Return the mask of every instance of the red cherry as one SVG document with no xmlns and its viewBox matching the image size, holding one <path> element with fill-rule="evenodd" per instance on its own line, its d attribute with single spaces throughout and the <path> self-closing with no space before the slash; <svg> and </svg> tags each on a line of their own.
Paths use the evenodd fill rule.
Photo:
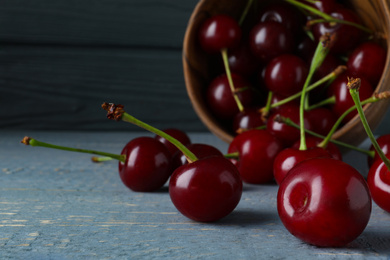
<svg viewBox="0 0 390 260">
<path fill-rule="evenodd" d="M 338 160 L 342 160 L 342 154 L 338 146 L 331 142 L 329 142 L 325 148 L 331 156 L 333 158 Z M 308 135 L 305 139 L 306 141 L 306 146 L 309 148 L 313 147 L 317 147 L 323 140 L 323 139 L 313 136 Z M 296 141 L 291 147 L 292 148 L 299 149 L 300 145 L 300 140 Z"/>
<path fill-rule="evenodd" d="M 314 132 L 325 136 L 327 135 L 334 125 L 336 123 L 337 119 L 335 115 L 330 109 L 324 107 L 320 107 L 311 110 L 307 112 L 309 121 L 311 122 L 312 126 Z"/>
<path fill-rule="evenodd" d="M 354 26 L 340 23 L 335 24 L 331 23 L 318 23 L 312 26 L 312 30 L 313 34 L 318 42 L 322 35 L 329 33 L 334 39 L 330 50 L 334 53 L 340 54 L 345 53 L 351 50 L 359 43 L 362 36 L 362 33 L 360 29 Z M 355 23 L 360 25 L 360 20 L 358 16 L 355 12 L 350 9 L 338 6 L 330 15 L 337 19 Z"/>
<path fill-rule="evenodd" d="M 123 183 L 129 188 L 134 191 L 143 192 L 147 192 L 156 190 L 162 187 L 167 181 L 171 174 L 171 157 L 170 153 L 164 144 L 154 138 L 148 137 L 139 137 L 132 140 L 126 144 L 121 153 L 122 154 L 126 155 L 126 159 L 125 163 L 119 162 L 118 168 L 120 177 Z"/>
<path fill-rule="evenodd" d="M 169 184 L 169 191 L 170 197 L 175 207 L 185 216 L 195 221 L 206 222 L 210 222 L 218 220 L 224 217 L 233 211 L 240 201 L 242 193 L 242 182 L 236 167 L 227 159 L 223 157 L 207 157 L 209 158 L 200 159 L 192 163 L 184 165 L 176 169 L 172 175 Z"/>
<path fill-rule="evenodd" d="M 296 47 L 295 54 L 300 57 L 307 62 L 310 62 L 316 49 L 317 45 L 311 38 L 306 35 L 307 36 L 302 37 L 302 39 L 298 42 Z"/>
<path fill-rule="evenodd" d="M 366 182 L 360 173 L 350 165 L 338 160 L 327 158 L 314 158 L 302 162 L 293 168 L 282 182 L 279 187 L 277 198 L 277 205 L 279 217 L 286 228 L 291 234 L 307 243 L 317 246 L 324 247 L 337 247 L 344 246 L 358 237 L 363 231 L 367 225 L 370 218 L 371 210 L 371 196 Z"/>
<path fill-rule="evenodd" d="M 184 145 L 188 146 L 191 142 L 191 141 L 188 135 L 184 132 L 178 129 L 174 128 L 164 129 L 163 131 L 171 136 L 176 139 Z M 178 151 L 178 148 L 170 142 L 164 138 L 157 135 L 156 134 L 154 138 L 163 143 L 168 149 L 172 156 Z"/>
<path fill-rule="evenodd" d="M 215 15 L 204 22 L 201 26 L 199 32 L 199 41 L 202 48 L 206 51 L 212 53 L 220 52 L 223 48 L 232 49 L 238 46 L 240 42 L 241 38 L 241 29 L 236 20 L 229 16 L 225 15 Z"/>
<path fill-rule="evenodd" d="M 227 76 L 225 74 L 215 78 L 210 84 L 207 89 L 206 98 L 208 104 L 211 110 L 215 116 L 222 120 L 233 120 L 234 116 L 239 112 L 239 110 L 232 94 L 229 84 Z M 241 102 L 244 107 L 250 107 L 254 102 L 254 92 L 249 81 L 237 74 L 232 74 L 232 79 L 234 83 L 235 89 L 238 90 L 237 95 Z"/>
<path fill-rule="evenodd" d="M 238 48 L 232 49 L 232 50 L 228 52 L 228 57 L 229 67 L 232 73 L 240 74 L 241 75 L 246 76 L 250 76 L 256 72 L 260 65 L 259 61 L 253 55 L 250 49 L 249 44 L 248 42 L 243 42 Z"/>
<path fill-rule="evenodd" d="M 224 156 L 221 151 L 216 148 L 213 146 L 207 144 L 193 143 L 195 144 L 190 144 L 186 146 L 195 156 L 199 159 L 205 158 L 213 156 L 218 156 L 222 157 Z M 188 163 L 187 159 L 183 153 L 179 151 L 174 155 L 173 160 L 173 164 L 175 168 L 175 169 L 179 167 Z"/>
<path fill-rule="evenodd" d="M 376 43 L 372 42 L 366 42 L 359 45 L 350 55 L 347 63 L 347 67 L 352 76 L 357 77 L 363 77 L 370 81 L 372 86 L 376 86 L 383 72 L 386 60 L 386 51 L 383 47 Z"/>
<path fill-rule="evenodd" d="M 379 146 L 385 155 L 390 154 L 390 134 L 385 134 L 387 135 L 383 135 L 377 138 L 376 140 Z M 375 153 L 374 158 L 370 157 L 368 157 L 368 165 L 371 167 L 372 164 L 380 158 L 373 145 L 371 145 L 369 149 L 370 151 L 374 151 Z"/>
<path fill-rule="evenodd" d="M 371 192 L 372 198 L 377 205 L 384 210 L 390 213 L 390 171 L 381 159 L 375 161 L 373 165 L 370 167 L 369 172 L 367 178 L 368 185 Z M 390 159 L 390 157 L 387 153 L 386 157 Z"/>
<path fill-rule="evenodd" d="M 336 100 L 334 104 L 331 105 L 331 109 L 337 117 L 341 116 L 344 112 L 350 108 L 355 105 L 352 99 L 347 86 L 348 80 L 348 74 L 343 73 L 334 80 L 327 90 L 327 94 L 329 97 L 334 96 Z M 372 86 L 365 78 L 361 77 L 361 86 L 359 90 L 359 96 L 362 101 L 372 96 L 374 90 Z M 345 123 L 352 119 L 357 113 L 356 109 L 350 113 L 344 118 L 343 122 Z"/>
<path fill-rule="evenodd" d="M 259 130 L 253 129 L 244 132 L 236 136 L 230 144 L 228 150 L 228 154 L 238 152 L 239 156 L 238 160 L 235 163 L 244 182 L 254 184 L 263 184 L 272 181 L 273 177 L 273 161 L 276 156 L 283 148 L 282 143 L 275 137 L 265 130 Z"/>
<path fill-rule="evenodd" d="M 308 73 L 308 68 L 306 63 L 302 59 L 297 56 L 290 54 L 285 54 L 277 57 L 270 61 L 266 67 L 265 74 L 264 73 L 266 87 L 271 91 L 278 94 L 286 97 L 297 93 L 302 90 L 304 84 Z"/>
<path fill-rule="evenodd" d="M 300 138 L 300 130 L 281 122 L 276 121 L 275 118 L 279 115 L 286 118 L 290 118 L 294 123 L 299 124 L 300 119 L 299 116 L 299 106 L 291 105 L 285 105 L 277 110 L 271 114 L 267 121 L 267 129 L 271 134 L 275 135 L 278 139 L 282 141 L 285 146 L 288 147 L 292 145 L 296 141 Z M 312 126 L 310 122 L 306 113 L 305 112 L 304 119 L 304 123 L 305 129 L 312 130 Z"/>
<path fill-rule="evenodd" d="M 281 151 L 275 158 L 273 168 L 275 181 L 280 185 L 285 178 L 288 174 L 290 170 L 296 166 L 299 163 L 308 159 L 315 158 L 323 158 L 321 157 L 331 158 L 330 153 L 326 150 L 322 148 L 318 147 L 311 147 L 305 150 L 301 150 L 294 148 L 287 148 Z"/>
<path fill-rule="evenodd" d="M 238 113 L 235 117 L 233 121 L 233 130 L 236 134 L 238 130 L 246 130 L 256 128 L 265 125 L 257 108 L 248 108 L 243 111 Z"/>
<path fill-rule="evenodd" d="M 268 62 L 273 58 L 282 54 L 292 52 L 294 48 L 294 41 L 292 33 L 282 24 L 274 21 L 267 21 L 257 24 L 251 31 L 249 40 L 252 51 L 254 55 L 264 62 Z"/>
</svg>

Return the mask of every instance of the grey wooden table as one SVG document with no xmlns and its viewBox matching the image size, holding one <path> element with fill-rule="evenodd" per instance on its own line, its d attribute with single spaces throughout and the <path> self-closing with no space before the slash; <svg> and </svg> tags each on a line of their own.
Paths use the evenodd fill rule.
<svg viewBox="0 0 390 260">
<path fill-rule="evenodd" d="M 384 212 L 374 204 L 372 217 L 366 229 L 361 236 L 344 248 L 318 248 L 305 244 L 288 233 L 279 220 L 276 209 L 277 185 L 244 185 L 244 191 L 241 202 L 232 214 L 215 223 L 196 223 L 179 214 L 170 200 L 167 187 L 152 193 L 138 193 L 128 190 L 121 182 L 118 175 L 116 162 L 92 163 L 89 155 L 65 152 L 36 147 L 26 147 L 18 142 L 27 134 L 40 140 L 60 144 L 119 153 L 126 142 L 133 138 L 148 133 L 104 132 L 58 132 L 0 131 L 0 259 L 390 259 L 390 214 Z M 193 142 L 210 143 L 226 153 L 227 144 L 208 133 L 190 133 Z M 361 154 L 351 153 L 345 156 L 345 160 L 352 163 L 362 172 L 366 172 L 365 159 Z"/>
</svg>

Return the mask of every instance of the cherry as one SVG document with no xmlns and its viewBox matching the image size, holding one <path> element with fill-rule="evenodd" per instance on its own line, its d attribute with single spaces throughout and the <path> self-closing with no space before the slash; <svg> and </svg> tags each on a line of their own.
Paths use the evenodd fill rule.
<svg viewBox="0 0 390 260">
<path fill-rule="evenodd" d="M 339 160 L 342 160 L 342 154 L 340 150 L 337 145 L 331 142 L 328 142 L 325 148 L 332 158 Z M 318 147 L 318 146 L 323 140 L 323 139 L 318 137 L 312 136 L 307 136 L 305 142 L 306 140 L 306 146 L 309 148 L 314 147 Z M 292 148 L 299 149 L 300 145 L 300 141 L 296 141 L 291 147 Z"/>
<path fill-rule="evenodd" d="M 189 137 L 186 133 L 181 130 L 174 128 L 170 128 L 163 130 L 163 131 L 176 139 L 184 145 L 186 146 L 190 144 L 191 142 L 190 138 Z M 154 138 L 158 140 L 164 144 L 168 149 L 172 156 L 178 151 L 178 148 L 166 139 L 156 134 Z"/>
<path fill-rule="evenodd" d="M 149 137 L 139 137 L 130 141 L 122 150 L 121 154 L 126 156 L 125 162 L 119 161 L 119 172 L 122 182 L 129 188 L 134 191 L 141 192 L 145 192 L 154 191 L 162 187 L 166 183 L 172 172 L 171 163 L 171 155 L 166 146 L 156 139 Z"/>
<path fill-rule="evenodd" d="M 306 63 L 302 59 L 297 56 L 290 54 L 285 54 L 277 57 L 270 61 L 266 67 L 265 74 L 264 73 L 266 87 L 271 91 L 280 95 L 285 96 L 290 96 L 302 90 L 302 88 L 308 74 L 308 68 Z"/>
<path fill-rule="evenodd" d="M 318 0 L 311 2 L 310 2 L 303 0 L 299 0 L 297 1 L 302 2 L 305 4 L 313 7 L 323 12 L 328 14 L 334 11 L 337 5 L 335 0 Z"/>
<path fill-rule="evenodd" d="M 357 77 L 364 77 L 370 82 L 372 86 L 376 86 L 383 72 L 384 67 L 386 60 L 386 51 L 383 47 L 376 43 L 372 42 L 364 42 L 355 48 L 353 52 L 349 56 L 347 64 L 348 70 L 352 76 Z"/>
<path fill-rule="evenodd" d="M 379 207 L 386 211 L 390 213 L 390 171 L 385 162 L 378 158 L 372 165 L 369 170 L 367 177 L 367 181 L 371 192 L 372 198 Z M 390 160 L 390 155 L 388 154 L 385 156 Z"/>
<path fill-rule="evenodd" d="M 212 53 L 220 52 L 223 49 L 232 49 L 236 48 L 239 44 L 241 40 L 241 36 L 242 32 L 240 27 L 236 20 L 229 16 L 220 14 L 221 15 L 216 15 L 204 21 L 200 28 L 199 33 L 199 41 L 202 48 L 206 51 Z"/>
<path fill-rule="evenodd" d="M 261 117 L 261 115 L 258 110 L 257 108 L 248 108 L 243 111 L 237 114 L 234 119 L 233 122 L 233 130 L 236 134 L 242 131 L 251 129 L 263 126 L 265 126 L 265 124 Z"/>
<path fill-rule="evenodd" d="M 347 86 L 348 80 L 348 73 L 343 73 L 332 82 L 327 91 L 327 96 L 335 98 L 335 103 L 331 107 L 334 114 L 338 117 L 342 115 L 346 110 L 353 106 L 354 106 L 354 102 L 349 94 Z M 361 88 L 359 92 L 360 98 L 363 100 L 368 98 L 372 95 L 374 90 L 372 86 L 368 81 L 361 77 Z M 355 110 L 346 116 L 343 120 L 345 123 L 351 120 L 357 113 Z"/>
<path fill-rule="evenodd" d="M 199 159 L 214 156 L 218 156 L 222 157 L 224 156 L 221 151 L 216 148 L 213 146 L 206 144 L 196 143 L 192 143 L 194 144 L 189 144 L 185 146 Z M 178 151 L 174 156 L 173 158 L 173 162 L 175 169 L 180 166 L 184 165 L 188 163 L 188 161 L 186 157 L 182 152 Z"/>
<path fill-rule="evenodd" d="M 331 51 L 338 54 L 345 53 L 351 50 L 360 42 L 362 35 L 362 31 L 358 28 L 354 26 L 348 24 L 336 23 L 330 23 L 326 22 L 324 23 L 317 23 L 313 25 L 312 30 L 314 36 L 318 41 L 322 35 L 328 34 L 332 35 L 334 41 L 332 42 Z M 350 9 L 338 5 L 336 9 L 330 14 L 334 18 L 357 24 L 360 24 L 360 20 L 356 13 Z"/>
<path fill-rule="evenodd" d="M 250 49 L 249 43 L 246 41 L 241 43 L 238 47 L 228 52 L 228 60 L 230 69 L 232 73 L 234 73 L 242 75 L 247 77 L 250 76 L 256 72 L 260 65 L 259 61 L 253 55 Z"/>
<path fill-rule="evenodd" d="M 390 154 L 390 134 L 385 134 L 387 135 L 383 135 L 377 138 L 376 141 L 378 143 L 379 147 L 385 155 L 386 155 Z M 367 157 L 368 159 L 368 164 L 370 167 L 373 163 L 379 159 L 380 159 L 380 157 L 373 144 L 372 143 L 369 149 L 371 151 L 375 151 L 374 157 Z"/>
<path fill-rule="evenodd" d="M 217 77 L 211 82 L 206 91 L 206 99 L 209 106 L 211 110 L 215 116 L 222 120 L 233 120 L 234 116 L 239 112 L 239 108 L 237 106 L 233 96 L 231 90 L 227 76 L 224 74 Z M 244 107 L 250 107 L 254 102 L 254 92 L 249 81 L 237 74 L 232 74 L 232 80 L 233 80 L 237 95 L 241 102 Z"/>
<path fill-rule="evenodd" d="M 253 27 L 250 33 L 249 41 L 253 54 L 261 60 L 262 62 L 267 63 L 273 58 L 282 54 L 289 53 L 293 51 L 294 47 L 294 41 L 292 33 L 283 25 L 281 23 L 273 21 L 265 21 L 267 22 L 262 22 Z"/>
<path fill-rule="evenodd" d="M 278 138 L 287 147 L 291 146 L 292 144 L 300 138 L 300 130 L 293 127 L 285 124 L 276 120 L 279 116 L 291 119 L 294 123 L 299 124 L 300 119 L 299 116 L 299 106 L 291 105 L 285 105 L 271 114 L 267 121 L 267 130 Z M 312 128 L 311 122 L 309 121 L 308 117 L 305 112 L 304 123 L 305 129 L 311 130 Z"/>
<path fill-rule="evenodd" d="M 367 225 L 370 218 L 371 210 L 371 196 L 366 182 L 360 173 L 351 166 L 341 161 L 329 158 L 314 158 L 302 162 L 294 167 L 279 186 L 277 198 L 277 205 L 279 217 L 286 228 L 291 234 L 307 243 L 317 246 L 326 247 L 337 247 L 344 246 L 358 237 L 363 231 Z"/>
<path fill-rule="evenodd" d="M 335 115 L 329 108 L 323 107 L 319 107 L 311 110 L 307 111 L 308 119 L 312 125 L 312 130 L 316 133 L 320 134 L 321 135 L 327 135 L 334 125 L 336 123 L 337 119 Z"/>
<path fill-rule="evenodd" d="M 275 137 L 267 131 L 265 130 L 252 129 L 235 136 L 229 146 L 228 151 L 229 154 L 238 153 L 238 159 L 235 163 L 244 182 L 254 184 L 262 184 L 267 183 L 273 180 L 273 161 L 276 156 L 283 148 L 282 143 Z"/>
<path fill-rule="evenodd" d="M 169 192 L 171 200 L 177 209 L 185 216 L 195 221 L 206 222 L 210 222 L 218 220 L 224 217 L 233 211 L 240 201 L 242 193 L 242 182 L 236 167 L 226 158 L 216 156 L 197 160 L 195 162 L 181 166 L 174 171 L 169 182 Z"/>
<path fill-rule="evenodd" d="M 302 58 L 304 60 L 308 62 L 311 61 L 311 60 L 316 49 L 316 44 L 309 36 L 305 35 L 306 36 L 303 36 L 301 40 L 298 42 L 294 53 L 298 56 Z"/>
<path fill-rule="evenodd" d="M 316 147 L 310 147 L 305 150 L 300 150 L 296 148 L 287 148 L 283 150 L 275 157 L 273 169 L 275 182 L 280 185 L 291 169 L 295 167 L 300 162 L 313 158 L 320 158 L 322 157 L 331 158 L 330 153 L 326 150 L 322 148 L 314 146 Z"/>
</svg>

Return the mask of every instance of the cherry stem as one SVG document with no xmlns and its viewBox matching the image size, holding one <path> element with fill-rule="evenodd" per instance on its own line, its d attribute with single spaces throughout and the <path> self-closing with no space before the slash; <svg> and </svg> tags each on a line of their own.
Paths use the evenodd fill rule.
<svg viewBox="0 0 390 260">
<path fill-rule="evenodd" d="M 107 118 L 112 119 L 118 121 L 120 120 L 131 123 L 144 129 L 166 139 L 179 149 L 184 155 L 189 163 L 197 161 L 198 159 L 188 148 L 179 141 L 173 137 L 166 133 L 148 124 L 141 121 L 127 113 L 123 110 L 123 106 L 105 102 L 102 104 L 102 108 L 107 111 Z"/>
<path fill-rule="evenodd" d="M 91 157 L 92 162 L 102 162 L 109 161 L 113 160 L 113 158 L 108 156 L 95 156 Z"/>
<path fill-rule="evenodd" d="M 221 50 L 222 57 L 225 69 L 225 70 L 229 84 L 232 94 L 239 110 L 241 113 L 244 109 L 244 108 L 242 104 L 237 95 L 234 85 L 230 69 L 228 60 L 228 56 L 227 49 L 225 48 Z"/>
<path fill-rule="evenodd" d="M 308 111 L 309 111 L 313 109 L 327 105 L 334 104 L 336 103 L 336 98 L 335 96 L 331 96 L 331 97 L 325 99 L 317 103 L 310 106 L 305 110 Z"/>
<path fill-rule="evenodd" d="M 367 155 L 368 156 L 373 158 L 375 154 L 375 152 L 373 151 L 367 150 L 348 144 L 334 139 L 330 139 L 329 141 L 335 144 L 349 149 L 354 150 Z M 300 126 L 292 121 L 290 118 L 281 117 L 277 119 L 289 126 L 296 127 L 294 128 L 300 129 Z M 307 129 L 305 129 L 305 132 L 313 136 L 323 139 L 326 137 L 324 136 Z M 321 143 L 316 146 L 324 148 L 327 146 L 322 146 Z"/>
<path fill-rule="evenodd" d="M 340 23 L 347 24 L 353 26 L 354 26 L 359 29 L 371 34 L 374 32 L 368 28 L 356 23 L 334 18 L 334 17 L 319 10 L 315 8 L 295 0 L 284 0 L 287 2 L 298 7 L 306 10 L 322 18 L 324 18 L 319 22 L 323 22 Z M 309 20 L 309 25 L 311 25 Z"/>
<path fill-rule="evenodd" d="M 329 51 L 328 45 L 329 47 L 330 35 L 324 35 L 320 40 L 315 51 L 310 67 L 308 75 L 302 89 L 301 93 L 300 108 L 299 112 L 300 122 L 300 145 L 299 150 L 307 150 L 304 126 L 304 110 L 307 99 L 307 94 L 306 90 L 315 72 L 320 66 L 324 60 Z"/>
<path fill-rule="evenodd" d="M 349 78 L 348 81 L 347 87 L 348 87 L 352 98 L 355 103 L 358 112 L 362 123 L 365 130 L 371 142 L 379 156 L 382 160 L 386 166 L 389 171 L 390 171 L 390 159 L 388 159 L 376 140 L 365 115 L 362 106 L 359 95 L 359 90 L 361 83 L 361 82 L 360 78 Z"/>
<path fill-rule="evenodd" d="M 42 147 L 68 151 L 75 152 L 92 154 L 104 156 L 112 158 L 122 162 L 125 162 L 126 157 L 125 155 L 121 155 L 104 152 L 92 150 L 68 147 L 56 145 L 39 141 L 33 138 L 25 136 L 21 142 L 22 143 L 26 145 L 30 145 L 36 147 Z"/>
<path fill-rule="evenodd" d="M 333 135 L 337 130 L 346 116 L 357 108 L 355 104 L 353 106 L 346 110 L 336 121 L 324 140 L 320 143 L 322 147 L 326 147 L 327 143 L 329 142 Z M 376 94 L 365 100 L 360 102 L 362 104 L 360 105 L 365 105 L 369 103 L 374 103 L 390 97 L 390 93 L 389 91 L 386 91 Z"/>
<path fill-rule="evenodd" d="M 245 19 L 249 11 L 249 10 L 253 3 L 253 0 L 248 0 L 248 1 L 242 14 L 238 23 L 239 23 L 240 27 L 241 26 Z"/>
<path fill-rule="evenodd" d="M 373 32 L 373 31 L 364 26 L 361 25 L 356 23 L 344 20 L 342 20 L 331 17 L 332 18 L 318 19 L 308 21 L 307 25 L 310 26 L 311 26 L 317 23 L 325 23 L 323 22 L 331 23 L 335 23 L 344 24 L 356 27 L 357 28 L 370 34 L 374 33 Z"/>
<path fill-rule="evenodd" d="M 239 157 L 239 152 L 235 152 L 233 153 L 229 153 L 224 155 L 225 158 L 230 159 L 238 159 Z"/>
</svg>

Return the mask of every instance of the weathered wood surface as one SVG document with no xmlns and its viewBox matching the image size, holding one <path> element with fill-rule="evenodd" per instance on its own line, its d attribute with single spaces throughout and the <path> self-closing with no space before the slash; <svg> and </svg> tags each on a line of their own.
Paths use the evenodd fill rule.
<svg viewBox="0 0 390 260">
<path fill-rule="evenodd" d="M 245 185 L 242 200 L 234 212 L 217 223 L 197 223 L 189 220 L 177 212 L 170 200 L 166 187 L 157 192 L 149 193 L 136 193 L 129 190 L 122 184 L 118 176 L 116 162 L 110 162 L 95 164 L 89 161 L 90 156 L 35 147 L 26 147 L 18 142 L 27 134 L 43 141 L 112 152 L 119 152 L 127 140 L 146 133 L 50 132 L 14 131 L 0 131 L 0 259 L 192 259 L 381 259 L 390 260 L 390 216 L 374 204 L 373 213 L 367 228 L 360 237 L 344 248 L 317 248 L 303 243 L 288 233 L 279 220 L 276 209 L 277 185 Z M 213 144 L 225 153 L 228 145 L 210 134 L 190 134 L 192 141 Z M 365 159 L 361 154 L 351 153 L 346 155 L 345 159 L 363 172 L 366 170 Z"/>
</svg>

